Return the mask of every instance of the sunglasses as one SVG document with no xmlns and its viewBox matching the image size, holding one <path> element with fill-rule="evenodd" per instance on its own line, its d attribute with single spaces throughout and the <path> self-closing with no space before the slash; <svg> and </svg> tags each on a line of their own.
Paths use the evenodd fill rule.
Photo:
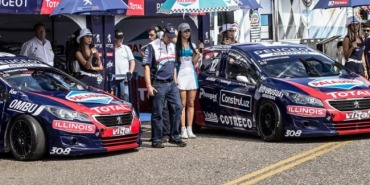
<svg viewBox="0 0 370 185">
<path fill-rule="evenodd" d="M 362 30 L 365 32 L 370 32 L 370 29 L 366 29 Z"/>
<path fill-rule="evenodd" d="M 188 29 L 183 32 L 185 33 L 189 33 L 190 31 L 190 29 Z"/>
</svg>

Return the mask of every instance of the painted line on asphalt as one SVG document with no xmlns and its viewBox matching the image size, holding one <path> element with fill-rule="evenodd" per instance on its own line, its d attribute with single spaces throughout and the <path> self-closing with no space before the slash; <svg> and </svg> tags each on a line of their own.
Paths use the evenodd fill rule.
<svg viewBox="0 0 370 185">
<path fill-rule="evenodd" d="M 302 158 L 304 159 L 309 158 L 311 157 L 309 156 L 313 156 L 318 157 L 315 155 L 320 153 L 321 155 L 325 154 L 321 152 L 326 151 L 325 153 L 326 153 L 332 150 L 341 146 L 350 143 L 348 142 L 339 143 L 337 142 L 329 142 L 331 143 L 326 143 L 314 148 L 296 155 L 284 160 L 268 166 L 244 176 L 234 180 L 226 183 L 225 185 L 230 185 L 237 184 L 241 182 L 249 179 L 258 175 L 260 175 L 271 170 L 276 168 L 279 167 L 279 168 L 273 171 L 273 172 L 277 172 L 273 174 L 271 172 L 267 174 L 271 174 L 269 176 L 261 175 L 265 178 L 262 179 L 264 179 L 277 173 L 281 173 L 277 171 L 282 168 L 285 168 L 285 166 L 291 166 L 288 163 L 295 161 L 299 161 L 303 161 L 303 162 L 297 163 L 296 165 L 289 167 L 291 168 L 295 166 L 304 162 L 310 160 L 310 159 L 304 161 L 298 159 Z M 250 181 L 254 180 L 258 178 L 259 180 L 259 176 L 254 179 L 250 180 Z M 332 149 L 328 151 L 327 152 L 328 149 Z M 283 170 L 284 171 L 288 169 L 290 168 Z M 262 180 L 261 178 L 259 181 Z"/>
</svg>

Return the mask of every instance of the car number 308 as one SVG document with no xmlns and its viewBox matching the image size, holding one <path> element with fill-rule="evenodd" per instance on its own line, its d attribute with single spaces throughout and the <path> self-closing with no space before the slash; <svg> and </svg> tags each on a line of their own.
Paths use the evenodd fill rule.
<svg viewBox="0 0 370 185">
<path fill-rule="evenodd" d="M 65 155 L 69 155 L 71 150 L 71 148 L 64 148 L 66 149 L 61 148 L 53 147 L 51 152 L 49 153 L 52 154 L 56 154 L 61 155 L 61 154 Z"/>
<path fill-rule="evenodd" d="M 301 136 L 302 131 L 300 130 L 294 131 L 296 130 L 287 130 L 285 136 L 286 137 L 297 137 Z"/>
</svg>

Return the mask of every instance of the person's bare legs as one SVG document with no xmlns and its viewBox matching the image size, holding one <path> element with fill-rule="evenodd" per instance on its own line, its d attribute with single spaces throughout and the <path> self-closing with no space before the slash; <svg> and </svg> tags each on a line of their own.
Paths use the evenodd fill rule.
<svg viewBox="0 0 370 185">
<path fill-rule="evenodd" d="M 181 122 L 180 120 L 181 126 L 181 138 L 185 139 L 189 138 L 188 137 L 186 129 L 185 116 L 186 116 L 185 111 L 187 104 L 187 91 L 185 90 L 180 90 L 180 95 L 183 108 L 182 107 Z"/>
<path fill-rule="evenodd" d="M 196 90 L 188 90 L 186 94 L 187 96 L 186 101 L 186 107 L 187 125 L 187 133 L 189 138 L 193 138 L 197 137 L 193 134 L 192 129 L 192 127 L 194 115 L 194 102 L 196 94 Z"/>
</svg>

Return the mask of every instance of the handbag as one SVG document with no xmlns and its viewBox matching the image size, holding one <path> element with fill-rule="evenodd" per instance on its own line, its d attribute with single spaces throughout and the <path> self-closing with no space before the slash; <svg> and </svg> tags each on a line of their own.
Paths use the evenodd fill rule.
<svg viewBox="0 0 370 185">
<path fill-rule="evenodd" d="M 80 65 L 78 60 L 74 60 L 72 63 L 72 68 L 71 72 L 74 73 L 80 73 L 81 70 Z"/>
</svg>

